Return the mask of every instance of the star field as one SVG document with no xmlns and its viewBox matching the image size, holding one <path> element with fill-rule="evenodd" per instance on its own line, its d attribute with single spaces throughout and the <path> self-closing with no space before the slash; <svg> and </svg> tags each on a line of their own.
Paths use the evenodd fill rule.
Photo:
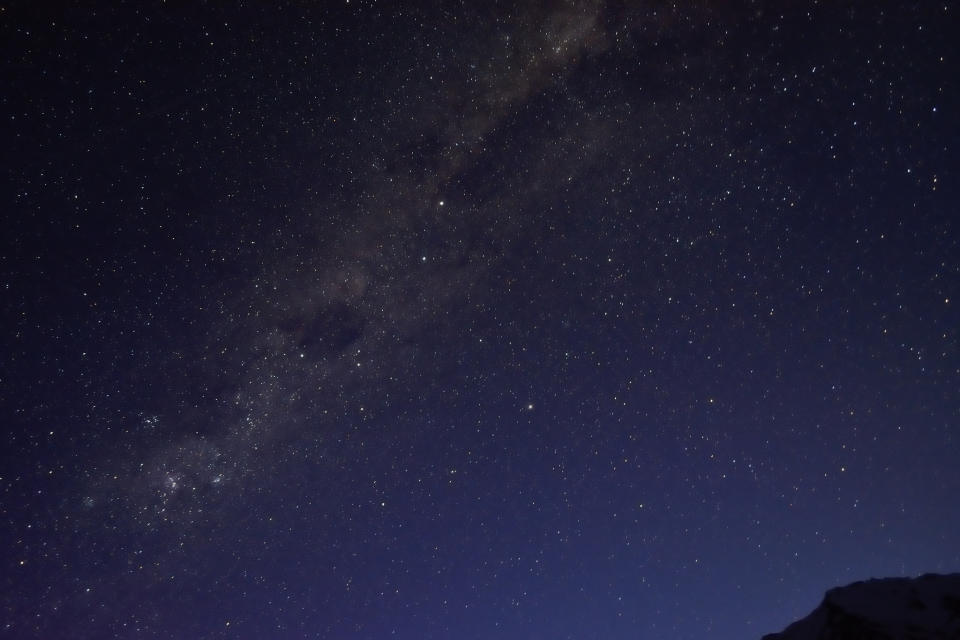
<svg viewBox="0 0 960 640">
<path fill-rule="evenodd" d="M 960 237 L 956 223 L 958 112 L 956 11 L 950 4 L 571 2 L 397 4 L 351 1 L 221 6 L 9 4 L 1 8 L 4 233 L 0 242 L 0 421 L 0 629 L 9 638 L 758 638 L 807 613 L 829 587 L 867 578 L 957 571 L 960 566 L 960 352 Z"/>
</svg>

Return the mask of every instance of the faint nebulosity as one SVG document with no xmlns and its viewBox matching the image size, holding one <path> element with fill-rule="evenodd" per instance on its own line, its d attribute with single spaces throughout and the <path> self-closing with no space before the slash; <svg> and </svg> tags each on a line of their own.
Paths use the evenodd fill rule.
<svg viewBox="0 0 960 640">
<path fill-rule="evenodd" d="M 827 588 L 873 577 L 956 572 L 960 566 L 960 352 L 960 236 L 957 229 L 958 56 L 956 11 L 949 3 L 643 2 L 396 3 L 350 1 L 218 5 L 12 3 L 1 8 L 3 185 L 0 514 L 2 636 L 14 638 L 757 638 L 807 614 Z"/>
</svg>

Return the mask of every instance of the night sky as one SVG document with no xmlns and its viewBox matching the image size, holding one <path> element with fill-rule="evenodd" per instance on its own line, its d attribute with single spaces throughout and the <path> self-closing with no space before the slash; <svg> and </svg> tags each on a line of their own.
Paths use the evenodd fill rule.
<svg viewBox="0 0 960 640">
<path fill-rule="evenodd" d="M 960 229 L 958 181 L 960 26 L 952 3 L 728 2 L 379 2 L 345 0 L 235 5 L 25 2 L 0 5 L 2 202 L 0 246 L 0 637 L 11 638 L 636 639 L 757 638 L 809 613 L 829 587 L 872 577 L 960 571 Z"/>
</svg>

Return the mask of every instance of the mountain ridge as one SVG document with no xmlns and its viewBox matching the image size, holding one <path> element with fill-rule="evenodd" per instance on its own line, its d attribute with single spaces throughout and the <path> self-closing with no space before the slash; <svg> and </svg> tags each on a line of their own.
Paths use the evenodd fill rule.
<svg viewBox="0 0 960 640">
<path fill-rule="evenodd" d="M 931 573 L 912 578 L 903 577 L 872 579 L 853 583 L 828 590 L 821 604 L 805 617 L 792 623 L 781 632 L 764 635 L 763 640 L 960 640 L 960 573 L 942 574 Z"/>
</svg>

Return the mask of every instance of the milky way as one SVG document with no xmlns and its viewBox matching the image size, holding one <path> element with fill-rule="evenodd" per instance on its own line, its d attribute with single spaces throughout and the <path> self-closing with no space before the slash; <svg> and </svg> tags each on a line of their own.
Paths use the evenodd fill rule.
<svg viewBox="0 0 960 640">
<path fill-rule="evenodd" d="M 3 623 L 9 637 L 622 638 L 761 637 L 812 609 L 825 588 L 858 579 L 957 570 L 958 407 L 956 187 L 957 92 L 950 6 L 856 6 L 559 2 L 396 7 L 355 1 L 235 8 L 10 8 L 1 20 L 6 84 L 17 89 L 3 99 L 8 230 L 2 243 L 4 333 L 0 396 L 6 436 L 0 495 Z"/>
</svg>

